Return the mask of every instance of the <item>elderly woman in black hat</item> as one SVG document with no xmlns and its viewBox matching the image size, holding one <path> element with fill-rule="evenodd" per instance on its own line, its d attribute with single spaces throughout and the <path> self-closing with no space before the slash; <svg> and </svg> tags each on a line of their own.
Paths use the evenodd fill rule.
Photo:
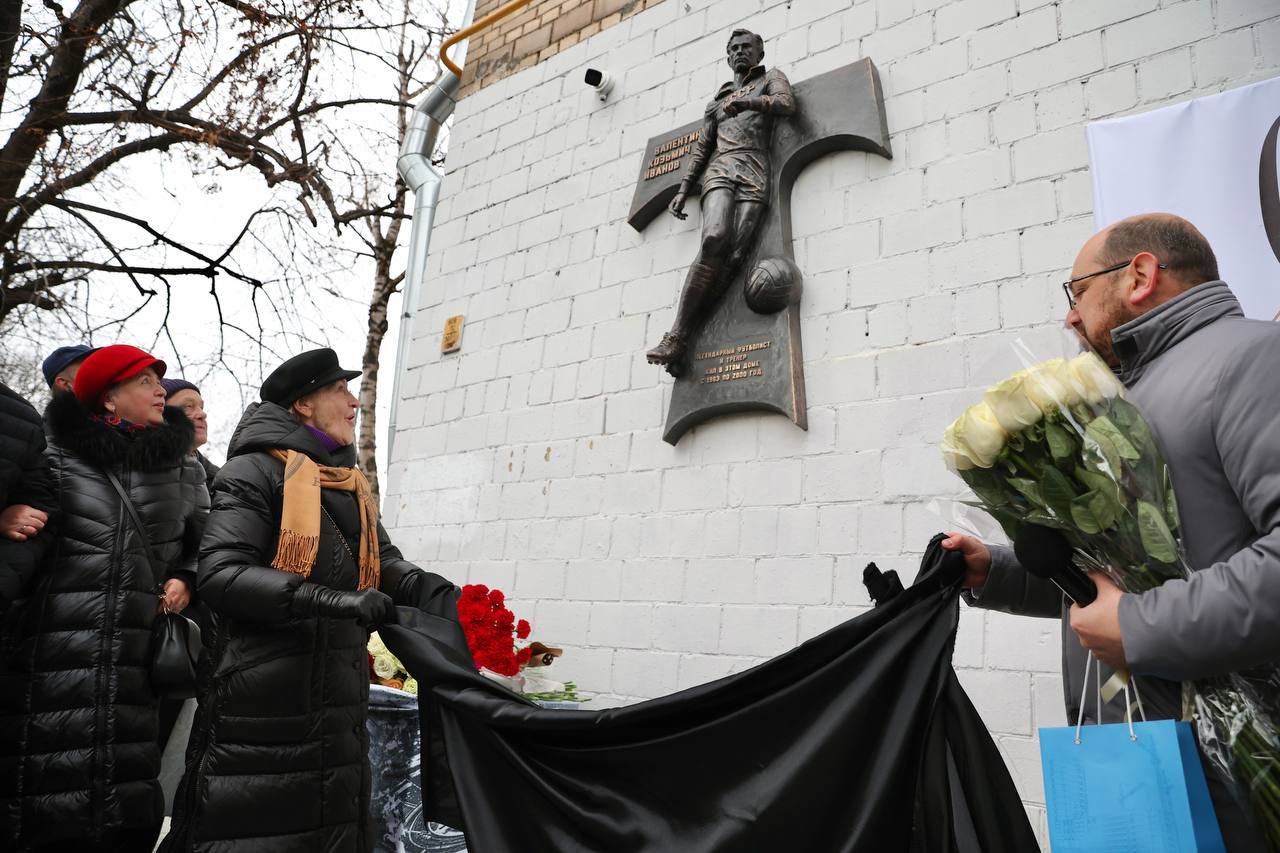
<svg viewBox="0 0 1280 853">
<path fill-rule="evenodd" d="M 216 623 L 206 640 L 210 669 L 188 752 L 186 772 L 175 801 L 173 828 L 162 850 L 191 850 L 355 853 L 372 849 L 367 733 L 368 663 L 366 648 L 370 628 L 393 619 L 395 603 L 448 612 L 457 599 L 454 585 L 405 561 L 382 527 L 365 477 L 355 466 L 355 421 L 357 402 L 346 387 L 360 372 L 341 369 L 333 350 L 319 349 L 288 359 L 261 386 L 262 403 L 248 409 L 234 434 L 219 478 L 199 563 L 198 590 Z"/>
</svg>

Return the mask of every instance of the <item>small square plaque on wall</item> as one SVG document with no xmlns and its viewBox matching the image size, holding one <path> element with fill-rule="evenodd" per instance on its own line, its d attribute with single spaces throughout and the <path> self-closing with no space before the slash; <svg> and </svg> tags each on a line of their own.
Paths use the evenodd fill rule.
<svg viewBox="0 0 1280 853">
<path fill-rule="evenodd" d="M 463 314 L 448 317 L 445 323 L 441 341 L 441 354 L 456 352 L 460 349 L 464 318 Z"/>
</svg>

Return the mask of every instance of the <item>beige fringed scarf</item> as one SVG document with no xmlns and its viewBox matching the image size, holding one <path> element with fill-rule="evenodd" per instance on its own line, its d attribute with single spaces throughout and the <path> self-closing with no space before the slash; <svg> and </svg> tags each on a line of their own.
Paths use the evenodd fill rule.
<svg viewBox="0 0 1280 853">
<path fill-rule="evenodd" d="M 358 589 L 378 588 L 380 579 L 380 561 L 378 545 L 377 514 L 366 476 L 357 468 L 321 466 L 304 453 L 274 449 L 270 454 L 284 463 L 283 507 L 277 553 L 271 564 L 274 568 L 308 577 L 313 569 L 318 554 L 321 512 L 321 489 L 336 489 L 355 493 L 359 507 L 361 526 L 358 560 L 359 574 Z"/>
</svg>

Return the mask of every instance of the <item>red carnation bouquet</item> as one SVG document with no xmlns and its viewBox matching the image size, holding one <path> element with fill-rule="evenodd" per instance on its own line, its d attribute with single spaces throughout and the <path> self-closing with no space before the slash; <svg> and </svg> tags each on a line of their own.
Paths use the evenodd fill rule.
<svg viewBox="0 0 1280 853">
<path fill-rule="evenodd" d="M 516 676 L 531 658 L 532 650 L 529 646 L 518 647 L 515 641 L 528 639 L 531 631 L 531 625 L 524 619 L 516 620 L 514 615 L 505 605 L 505 594 L 499 589 L 491 589 L 481 584 L 463 586 L 457 606 L 459 617 L 470 649 L 478 667 L 508 677 Z"/>
</svg>

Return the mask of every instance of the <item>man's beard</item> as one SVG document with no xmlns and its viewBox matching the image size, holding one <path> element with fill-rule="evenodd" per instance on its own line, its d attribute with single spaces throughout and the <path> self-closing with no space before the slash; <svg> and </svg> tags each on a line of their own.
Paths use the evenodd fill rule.
<svg viewBox="0 0 1280 853">
<path fill-rule="evenodd" d="M 1114 352 L 1110 329 L 1104 329 L 1100 334 L 1085 338 L 1086 342 L 1110 368 L 1116 369 L 1120 368 L 1120 361 Z"/>
<path fill-rule="evenodd" d="M 1112 333 L 1114 329 L 1133 319 L 1125 314 L 1120 305 L 1108 299 L 1099 327 L 1092 332 L 1083 322 L 1075 331 L 1085 344 L 1096 352 L 1108 366 L 1117 369 L 1121 366 L 1120 360 L 1114 351 Z"/>
</svg>

